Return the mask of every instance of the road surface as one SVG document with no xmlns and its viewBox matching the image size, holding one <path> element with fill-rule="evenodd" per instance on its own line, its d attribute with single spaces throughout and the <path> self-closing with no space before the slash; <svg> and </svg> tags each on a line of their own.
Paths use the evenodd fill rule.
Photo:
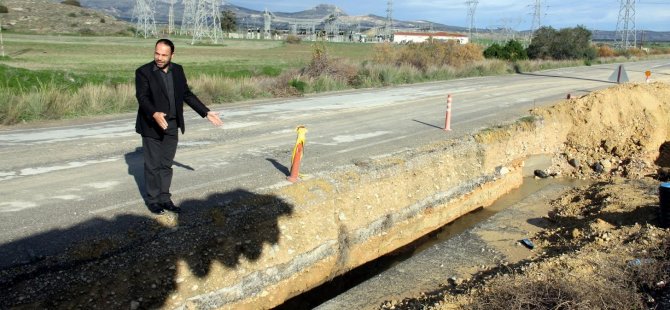
<svg viewBox="0 0 670 310">
<path fill-rule="evenodd" d="M 304 124 L 308 129 L 302 173 L 314 174 L 431 142 L 462 137 L 476 130 L 516 120 L 533 107 L 555 103 L 570 94 L 576 96 L 616 84 L 607 80 L 619 64 L 559 69 L 526 74 L 473 78 L 378 89 L 355 90 L 296 98 L 250 102 L 229 106 L 211 106 L 223 115 L 224 126 L 217 129 L 191 111 L 186 114 L 186 134 L 181 136 L 174 169 L 173 198 L 176 204 L 201 199 L 215 193 L 252 192 L 286 183 L 292 148 L 296 138 L 295 127 Z M 0 223 L 0 268 L 27 262 L 61 251 L 73 242 L 143 226 L 140 222 L 115 221 L 115 226 L 88 225 L 125 215 L 150 215 L 142 199 L 143 167 L 140 138 L 134 131 L 135 113 L 130 113 L 103 120 L 64 121 L 45 125 L 39 123 L 0 128 Z M 652 71 L 652 79 L 670 81 L 670 59 L 624 64 L 631 82 L 644 82 L 646 69 Z M 453 96 L 451 131 L 444 131 L 447 93 Z M 198 205 L 182 205 L 187 213 Z"/>
</svg>

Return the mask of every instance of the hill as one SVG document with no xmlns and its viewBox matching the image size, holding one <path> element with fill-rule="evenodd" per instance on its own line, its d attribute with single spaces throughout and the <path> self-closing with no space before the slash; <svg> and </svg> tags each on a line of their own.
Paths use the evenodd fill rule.
<svg viewBox="0 0 670 310">
<path fill-rule="evenodd" d="M 78 7 L 54 2 L 47 0 L 5 0 L 2 2 L 8 9 L 8 13 L 2 15 L 2 29 L 25 33 L 54 34 L 83 34 L 87 35 L 100 34 L 108 35 L 117 34 L 130 34 L 129 28 L 132 26 L 128 22 L 120 20 L 109 14 L 104 13 L 92 8 Z"/>
</svg>

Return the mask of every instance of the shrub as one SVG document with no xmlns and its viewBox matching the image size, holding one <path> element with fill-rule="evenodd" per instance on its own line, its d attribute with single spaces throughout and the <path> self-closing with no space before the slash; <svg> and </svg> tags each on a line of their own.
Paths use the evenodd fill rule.
<svg viewBox="0 0 670 310">
<path fill-rule="evenodd" d="M 295 35 L 288 35 L 285 40 L 286 43 L 289 44 L 300 44 L 302 39 L 299 37 Z"/>
<path fill-rule="evenodd" d="M 106 22 L 105 18 L 101 18 L 100 21 L 100 23 L 106 23 Z"/>
<path fill-rule="evenodd" d="M 89 36 L 95 35 L 95 33 L 92 29 L 88 28 L 80 28 L 78 32 L 80 33 L 78 34 Z"/>
<path fill-rule="evenodd" d="M 604 45 L 604 44 L 597 47 L 597 53 L 598 57 L 612 57 L 617 56 L 614 50 L 608 45 Z"/>
<path fill-rule="evenodd" d="M 9 12 L 8 8 L 4 5 L 0 5 L 0 13 L 7 13 Z"/>
<path fill-rule="evenodd" d="M 75 6 L 77 7 L 81 7 L 81 4 L 76 0 L 65 0 L 61 2 L 62 4 Z"/>
<path fill-rule="evenodd" d="M 66 15 L 69 17 L 77 17 L 77 14 L 73 12 L 71 12 Z"/>
</svg>

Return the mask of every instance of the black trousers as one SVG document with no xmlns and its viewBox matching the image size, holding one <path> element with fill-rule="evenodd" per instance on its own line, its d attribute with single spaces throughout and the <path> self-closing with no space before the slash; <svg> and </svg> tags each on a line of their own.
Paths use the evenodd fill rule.
<svg viewBox="0 0 670 310">
<path fill-rule="evenodd" d="M 144 174 L 146 193 L 146 204 L 157 203 L 162 203 L 170 201 L 170 189 L 173 172 L 172 167 L 177 148 L 178 140 L 178 130 L 176 122 L 169 121 L 168 129 L 162 139 L 158 139 L 142 136 L 142 140 L 144 161 Z"/>
</svg>

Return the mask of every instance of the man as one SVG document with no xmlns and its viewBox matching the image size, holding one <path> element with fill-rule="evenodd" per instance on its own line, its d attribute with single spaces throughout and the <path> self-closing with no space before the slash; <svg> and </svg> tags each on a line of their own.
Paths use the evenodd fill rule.
<svg viewBox="0 0 670 310">
<path fill-rule="evenodd" d="M 170 187 L 173 173 L 172 168 L 178 142 L 178 127 L 184 134 L 185 128 L 183 113 L 183 103 L 185 102 L 202 117 L 206 117 L 213 125 L 220 127 L 223 123 L 217 113 L 209 110 L 189 89 L 182 66 L 171 62 L 174 55 L 174 43 L 167 39 L 160 39 L 155 43 L 154 61 L 140 67 L 135 71 L 136 94 L 139 106 L 136 124 L 136 132 L 142 136 L 142 142 L 144 158 L 144 172 L 147 206 L 152 213 L 161 214 L 166 210 L 179 213 L 180 209 L 171 201 Z"/>
</svg>

